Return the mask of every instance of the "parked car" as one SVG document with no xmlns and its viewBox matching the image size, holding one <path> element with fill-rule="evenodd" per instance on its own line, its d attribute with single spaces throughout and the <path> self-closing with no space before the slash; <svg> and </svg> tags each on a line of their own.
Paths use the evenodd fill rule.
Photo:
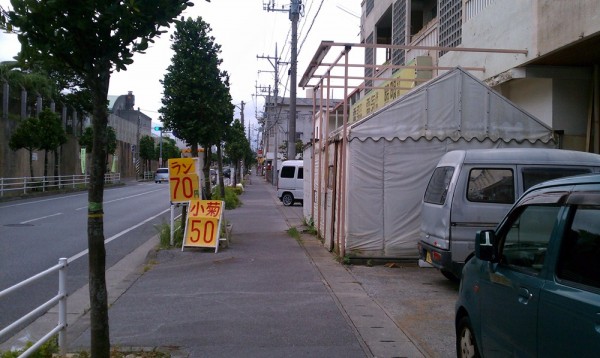
<svg viewBox="0 0 600 358">
<path fill-rule="evenodd" d="M 279 171 L 279 175 L 277 183 L 277 196 L 285 206 L 290 206 L 297 202 L 303 203 L 304 188 L 303 173 L 303 160 L 288 160 L 282 162 L 282 165 Z"/>
<path fill-rule="evenodd" d="M 476 233 L 475 254 L 464 266 L 455 315 L 457 357 L 597 357 L 600 347 L 600 175 L 586 175 L 549 181 L 531 188 L 519 199 L 495 230 L 484 230 Z"/>
<path fill-rule="evenodd" d="M 231 174 L 231 168 L 229 167 L 227 167 L 223 169 L 223 176 L 226 178 L 230 178 Z"/>
<path fill-rule="evenodd" d="M 169 169 L 167 168 L 158 168 L 155 173 L 154 179 L 155 183 L 169 182 Z"/>
<path fill-rule="evenodd" d="M 452 280 L 459 280 L 464 262 L 473 255 L 475 233 L 479 230 L 494 228 L 508 211 L 519 196 L 533 185 L 552 179 L 583 174 L 600 173 L 600 155 L 585 152 L 553 149 L 513 148 L 485 149 L 457 150 L 446 153 L 440 160 L 431 177 L 424 196 L 421 208 L 421 224 L 419 250 L 421 259 L 439 269 L 444 276 Z"/>
</svg>

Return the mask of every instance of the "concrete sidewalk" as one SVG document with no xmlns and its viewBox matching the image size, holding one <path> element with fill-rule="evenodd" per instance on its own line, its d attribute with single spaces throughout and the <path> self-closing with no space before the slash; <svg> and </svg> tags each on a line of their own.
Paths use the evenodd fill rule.
<svg viewBox="0 0 600 358">
<path fill-rule="evenodd" d="M 157 348 L 168 351 L 175 357 L 366 357 L 424 357 L 422 351 L 395 323 L 381 306 L 369 296 L 348 270 L 311 235 L 305 234 L 297 242 L 285 232 L 291 227 L 301 227 L 303 223 L 301 206 L 285 207 L 276 199 L 274 188 L 261 177 L 253 177 L 242 197 L 243 206 L 225 213 L 226 219 L 234 225 L 230 246 L 217 252 L 195 249 L 154 251 L 158 238 L 154 238 L 107 271 L 111 342 L 112 346 L 152 349 Z M 89 348 L 88 289 L 84 287 L 69 298 L 69 352 Z M 57 321 L 55 312 L 50 312 L 0 348 L 17 344 L 26 336 L 35 337 L 44 325 L 52 327 Z"/>
</svg>

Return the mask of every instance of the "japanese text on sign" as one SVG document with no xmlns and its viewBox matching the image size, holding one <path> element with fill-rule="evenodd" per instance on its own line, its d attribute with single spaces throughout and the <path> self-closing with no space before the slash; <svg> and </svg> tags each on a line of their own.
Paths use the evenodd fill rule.
<svg viewBox="0 0 600 358">
<path fill-rule="evenodd" d="M 171 203 L 177 203 L 186 202 L 191 200 L 200 198 L 200 191 L 199 180 L 198 175 L 194 174 L 190 174 L 182 177 L 170 177 L 169 180 L 171 196 Z"/>
<path fill-rule="evenodd" d="M 204 247 L 213 247 L 217 248 L 220 234 L 220 223 L 222 216 L 222 212 L 224 205 L 224 201 L 206 200 L 190 200 L 188 207 L 188 217 L 186 221 L 183 246 Z"/>
</svg>

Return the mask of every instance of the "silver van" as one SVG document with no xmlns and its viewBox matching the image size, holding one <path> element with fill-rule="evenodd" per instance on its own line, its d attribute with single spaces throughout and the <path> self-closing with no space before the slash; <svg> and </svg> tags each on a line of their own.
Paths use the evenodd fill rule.
<svg viewBox="0 0 600 358">
<path fill-rule="evenodd" d="M 303 172 L 303 160 L 288 160 L 282 162 L 281 168 L 279 169 L 279 173 L 277 185 L 277 196 L 285 206 L 290 206 L 294 204 L 294 202 L 303 202 L 304 189 Z"/>
<path fill-rule="evenodd" d="M 444 276 L 452 280 L 460 280 L 463 264 L 473 255 L 475 244 L 474 239 L 477 231 L 494 229 L 518 198 L 529 188 L 536 184 L 552 179 L 583 174 L 600 172 L 600 155 L 583 152 L 554 149 L 508 148 L 504 149 L 481 149 L 452 151 L 445 154 L 440 160 L 430 179 L 422 202 L 420 240 L 418 245 L 419 255 L 421 259 L 439 269 Z"/>
</svg>

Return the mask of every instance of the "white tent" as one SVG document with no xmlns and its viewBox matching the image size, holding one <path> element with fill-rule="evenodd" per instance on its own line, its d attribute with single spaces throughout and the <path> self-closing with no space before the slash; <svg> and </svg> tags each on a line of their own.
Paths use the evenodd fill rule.
<svg viewBox="0 0 600 358">
<path fill-rule="evenodd" d="M 477 148 L 525 147 L 554 147 L 553 130 L 509 101 L 463 70 L 458 68 L 429 82 L 407 94 L 391 105 L 350 126 L 348 139 L 346 183 L 345 252 L 347 256 L 358 258 L 416 258 L 418 254 L 416 246 L 419 239 L 421 201 L 430 176 L 442 155 L 450 150 Z"/>
</svg>

